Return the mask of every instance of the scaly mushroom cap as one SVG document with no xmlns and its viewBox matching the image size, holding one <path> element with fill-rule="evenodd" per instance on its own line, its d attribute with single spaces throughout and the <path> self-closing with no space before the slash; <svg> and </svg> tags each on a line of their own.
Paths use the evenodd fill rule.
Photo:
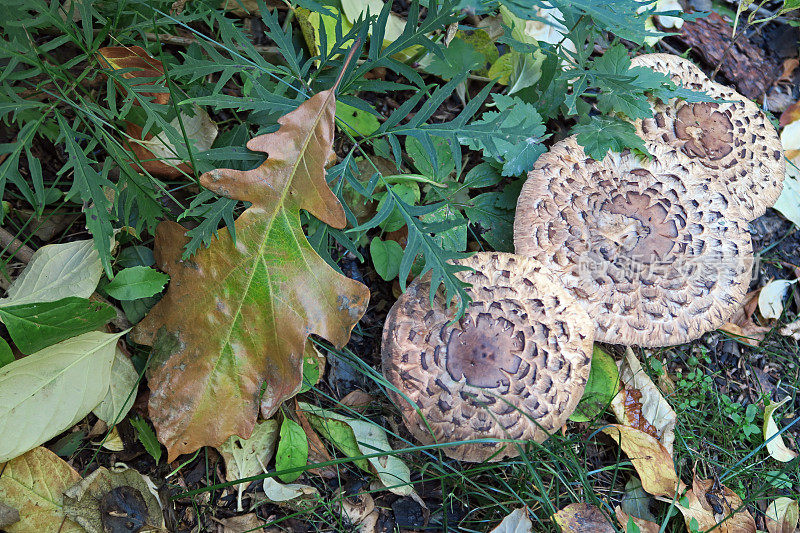
<svg viewBox="0 0 800 533">
<path fill-rule="evenodd" d="M 730 102 L 710 102 L 690 103 L 673 99 L 666 103 L 652 100 L 653 118 L 636 121 L 637 132 L 645 141 L 649 151 L 660 158 L 670 157 L 698 163 L 700 170 L 696 174 L 703 175 L 708 183 L 723 182 L 731 192 L 730 208 L 737 210 L 742 217 L 752 220 L 764 214 L 766 208 L 772 206 L 780 195 L 784 176 L 785 164 L 781 142 L 776 130 L 756 104 L 730 88 L 714 82 L 689 60 L 668 54 L 648 54 L 632 58 L 631 67 L 647 67 L 657 72 L 668 75 L 675 83 Z"/>
<path fill-rule="evenodd" d="M 686 167 L 671 161 L 668 165 L 656 158 L 642 161 L 630 153 L 608 155 L 600 163 L 587 157 L 573 136 L 558 143 L 539 159 L 523 187 L 518 202 L 514 227 L 515 252 L 536 259 L 549 268 L 583 305 L 597 325 L 596 341 L 651 347 L 679 344 L 696 338 L 726 322 L 739 307 L 749 287 L 752 249 L 746 221 L 727 215 L 726 189 L 716 190 L 692 178 Z"/>
<path fill-rule="evenodd" d="M 443 295 L 437 295 L 432 308 L 429 301 L 430 275 L 414 281 L 391 309 L 384 328 L 382 350 L 384 376 L 414 403 L 391 391 L 393 401 L 402 409 L 405 422 L 412 435 L 425 444 L 485 438 L 544 441 L 553 431 L 563 426 L 581 398 L 590 370 L 594 326 L 585 311 L 542 265 L 531 259 L 510 254 L 486 252 L 454 263 L 475 269 L 458 273 L 459 278 L 473 286 L 466 289 L 472 300 L 462 318 L 453 324 L 454 305 L 447 312 Z M 468 461 L 491 461 L 518 455 L 518 446 L 505 442 L 487 442 L 445 447 L 444 451 L 451 458 Z"/>
</svg>

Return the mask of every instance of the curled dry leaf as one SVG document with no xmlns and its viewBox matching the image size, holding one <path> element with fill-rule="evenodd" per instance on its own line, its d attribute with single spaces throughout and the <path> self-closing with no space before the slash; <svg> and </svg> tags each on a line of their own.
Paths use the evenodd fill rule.
<svg viewBox="0 0 800 533">
<path fill-rule="evenodd" d="M 63 506 L 63 494 L 66 489 L 81 479 L 79 474 L 56 454 L 45 448 L 39 446 L 6 463 L 0 463 L 0 502 L 14 508 L 19 512 L 20 520 L 3 528 L 8 533 L 54 532 L 67 533 L 84 533 L 83 529 L 74 522 L 65 518 Z"/>
<path fill-rule="evenodd" d="M 753 319 L 754 313 L 758 306 L 759 296 L 761 288 L 750 292 L 745 296 L 744 305 L 735 313 L 729 322 L 720 327 L 720 329 L 735 336 L 740 337 L 740 341 L 755 347 L 759 345 L 771 328 L 756 324 Z"/>
<path fill-rule="evenodd" d="M 235 515 L 229 518 L 219 519 L 213 517 L 211 518 L 222 526 L 222 533 L 228 533 L 255 532 L 262 531 L 264 524 L 258 517 L 257 513 L 249 513 L 245 514 Z"/>
<path fill-rule="evenodd" d="M 320 496 L 317 489 L 307 485 L 294 483 L 282 484 L 272 477 L 268 477 L 263 480 L 262 486 L 267 498 L 274 503 L 283 504 L 295 509 L 308 509 L 314 507 L 314 503 L 320 499 Z"/>
<path fill-rule="evenodd" d="M 784 309 L 784 301 L 787 294 L 790 289 L 798 280 L 773 280 L 766 284 L 761 290 L 758 300 L 759 313 L 765 318 L 770 319 L 779 319 Z"/>
<path fill-rule="evenodd" d="M 273 420 L 267 420 L 256 424 L 249 438 L 243 439 L 237 436 L 231 436 L 218 450 L 224 459 L 226 470 L 226 480 L 230 482 L 255 475 L 266 471 L 265 467 L 274 454 L 279 428 L 277 421 Z M 246 483 L 238 483 L 237 510 L 243 512 L 242 499 L 243 492 L 247 487 Z"/>
<path fill-rule="evenodd" d="M 315 252 L 303 232 L 300 219 L 301 208 L 332 227 L 343 228 L 346 223 L 344 210 L 325 181 L 325 164 L 336 157 L 332 149 L 335 99 L 332 89 L 319 93 L 279 120 L 280 130 L 251 139 L 247 147 L 270 155 L 258 168 L 247 171 L 220 169 L 202 175 L 201 184 L 218 194 L 252 203 L 236 220 L 236 243 L 227 229 L 221 229 L 215 242 L 186 261 L 181 256 L 186 241 L 185 228 L 175 222 L 163 222 L 157 227 L 155 249 L 157 265 L 172 277 L 167 293 L 133 332 L 137 342 L 154 346 L 154 358 L 148 377 L 151 390 L 149 412 L 160 440 L 167 446 L 170 460 L 205 445 L 220 446 L 230 435 L 250 436 L 260 408 L 262 416 L 269 419 L 283 401 L 295 395 L 302 386 L 303 354 L 309 334 L 317 334 L 341 348 L 349 339 L 351 329 L 364 313 L 369 296 L 367 287 L 336 272 Z M 219 405 L 225 405 L 226 413 L 219 413 Z"/>
<path fill-rule="evenodd" d="M 682 512 L 688 530 L 707 531 L 712 530 L 716 533 L 756 533 L 756 527 L 754 519 L 744 506 L 741 499 L 733 491 L 713 480 L 702 480 L 695 478 L 693 484 L 693 488 L 687 491 L 677 508 Z M 696 520 L 696 528 L 692 529 L 692 520 Z"/>
<path fill-rule="evenodd" d="M 774 411 L 780 407 L 790 399 L 788 396 L 777 403 L 770 402 L 765 406 L 763 430 L 763 434 L 768 452 L 773 458 L 781 462 L 788 462 L 798 457 L 798 453 L 788 448 L 785 443 L 778 427 L 773 418 Z"/>
<path fill-rule="evenodd" d="M 766 526 L 769 533 L 794 533 L 798 525 L 798 501 L 792 499 L 787 497 L 781 497 L 770 503 L 765 513 Z"/>
<path fill-rule="evenodd" d="M 376 531 L 376 527 L 379 514 L 372 497 L 369 493 L 359 493 L 344 497 L 339 490 L 338 495 L 336 509 L 340 514 L 351 526 L 358 526 L 358 530 L 363 533 L 370 533 Z"/>
<path fill-rule="evenodd" d="M 111 470 L 101 467 L 87 477 L 75 484 L 64 492 L 64 513 L 84 528 L 87 533 L 102 533 L 122 531 L 141 531 L 166 532 L 163 514 L 158 499 L 151 489 L 152 482 L 134 469 Z"/>
<path fill-rule="evenodd" d="M 639 429 L 621 425 L 609 425 L 602 430 L 615 440 L 630 459 L 640 478 L 645 491 L 653 495 L 659 496 L 672 497 L 682 484 L 675 472 L 674 462 L 671 455 L 655 437 Z"/>
<path fill-rule="evenodd" d="M 592 505 L 584 503 L 573 503 L 558 511 L 553 517 L 556 523 L 560 526 L 564 533 L 614 533 L 617 531 L 608 518 L 596 507 Z"/>
<path fill-rule="evenodd" d="M 529 517 L 529 511 L 527 507 L 523 507 L 513 511 L 504 518 L 497 527 L 496 527 L 489 533 L 533 533 L 533 525 Z"/>
<path fill-rule="evenodd" d="M 677 419 L 676 413 L 644 370 L 631 348 L 627 348 L 622 361 L 619 364 L 621 387 L 620 393 L 614 397 L 611 403 L 611 407 L 617 419 L 621 424 L 639 429 L 657 438 L 671 456 L 674 440 L 674 430 Z"/>
<path fill-rule="evenodd" d="M 785 326 L 780 329 L 780 335 L 788 336 L 800 342 L 800 319 L 799 319 Z"/>
</svg>

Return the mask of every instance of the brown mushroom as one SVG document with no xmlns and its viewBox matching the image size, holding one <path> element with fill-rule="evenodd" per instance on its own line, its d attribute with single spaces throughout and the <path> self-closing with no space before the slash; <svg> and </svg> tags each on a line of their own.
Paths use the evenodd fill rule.
<svg viewBox="0 0 800 533">
<path fill-rule="evenodd" d="M 631 67 L 647 67 L 657 72 L 669 75 L 674 82 L 694 90 L 706 92 L 710 96 L 728 102 L 710 102 L 690 103 L 676 99 L 666 102 L 652 101 L 653 117 L 636 121 L 637 132 L 645 141 L 649 151 L 659 157 L 673 157 L 698 164 L 703 171 L 694 171 L 697 176 L 704 176 L 707 182 L 724 182 L 732 194 L 729 198 L 730 210 L 736 209 L 743 218 L 752 220 L 764 214 L 766 208 L 774 204 L 781 192 L 785 166 L 783 151 L 777 131 L 757 105 L 729 87 L 714 82 L 689 60 L 671 54 L 648 54 L 632 58 Z"/>
<path fill-rule="evenodd" d="M 588 158 L 573 136 L 560 142 L 538 160 L 523 187 L 518 202 L 514 230 L 516 253 L 536 259 L 549 268 L 583 305 L 597 325 L 596 340 L 651 347 L 677 344 L 689 341 L 725 323 L 740 306 L 748 287 L 753 254 L 746 220 L 727 215 L 729 192 L 723 185 L 693 179 L 691 168 L 674 158 L 642 160 L 630 153 L 608 154 L 601 162 Z"/>
<path fill-rule="evenodd" d="M 401 393 L 390 392 L 391 397 L 400 408 L 410 433 L 425 445 L 475 439 L 521 439 L 541 442 L 564 424 L 577 405 L 589 375 L 594 327 L 586 312 L 539 262 L 512 254 L 484 252 L 455 262 L 475 270 L 458 273 L 459 278 L 472 285 L 466 289 L 472 300 L 462 317 L 453 323 L 454 305 L 447 311 L 443 295 L 437 295 L 432 308 L 429 297 L 430 275 L 419 278 L 412 283 L 391 309 L 384 327 L 382 349 L 384 375 Z M 519 454 L 518 445 L 495 441 L 444 447 L 445 454 L 455 459 L 467 461 L 496 461 Z"/>
</svg>

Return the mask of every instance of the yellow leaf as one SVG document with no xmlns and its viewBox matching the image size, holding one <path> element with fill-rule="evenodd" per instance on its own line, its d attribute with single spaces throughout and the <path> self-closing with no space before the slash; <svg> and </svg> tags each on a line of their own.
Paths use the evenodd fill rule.
<svg viewBox="0 0 800 533">
<path fill-rule="evenodd" d="M 615 529 L 608 518 L 596 507 L 592 505 L 584 503 L 573 503 L 565 507 L 556 513 L 553 518 L 565 533 L 615 533 Z"/>
<path fill-rule="evenodd" d="M 766 447 L 770 455 L 775 459 L 781 462 L 788 462 L 796 458 L 798 454 L 787 447 L 782 436 L 778 434 L 779 430 L 773 419 L 773 413 L 789 399 L 788 396 L 781 401 L 776 403 L 771 402 L 765 407 L 764 418 L 763 433 L 766 443 Z"/>
<path fill-rule="evenodd" d="M 640 477 L 644 490 L 652 495 L 672 497 L 679 488 L 681 483 L 675 472 L 672 456 L 655 437 L 636 428 L 615 424 L 604 428 L 603 432 L 609 435 L 617 441 L 630 460 Z"/>
<path fill-rule="evenodd" d="M 792 533 L 796 530 L 798 523 L 798 501 L 785 497 L 781 497 L 770 503 L 766 511 L 766 525 L 769 533 Z"/>
</svg>

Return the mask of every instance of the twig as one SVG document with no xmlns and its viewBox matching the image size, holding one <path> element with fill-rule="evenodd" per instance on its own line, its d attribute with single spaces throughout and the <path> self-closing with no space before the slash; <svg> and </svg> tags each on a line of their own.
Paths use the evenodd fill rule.
<svg viewBox="0 0 800 533">
<path fill-rule="evenodd" d="M 185 37 L 168 34 L 164 34 L 144 33 L 148 41 L 158 42 L 159 41 L 163 43 L 181 46 L 188 46 L 197 42 L 197 40 L 191 37 Z M 265 57 L 277 60 L 284 60 L 278 46 L 252 45 L 255 50 L 261 55 Z M 209 43 L 215 48 L 222 51 L 227 51 L 228 47 L 222 45 L 215 42 Z M 243 51 L 242 47 L 236 47 L 236 51 Z"/>
</svg>

